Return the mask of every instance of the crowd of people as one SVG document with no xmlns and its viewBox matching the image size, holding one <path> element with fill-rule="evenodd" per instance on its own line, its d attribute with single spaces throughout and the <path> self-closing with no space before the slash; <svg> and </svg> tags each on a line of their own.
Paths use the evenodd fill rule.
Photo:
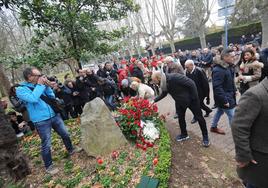
<svg viewBox="0 0 268 188">
<path fill-rule="evenodd" d="M 242 142 L 240 138 L 242 132 L 248 135 L 251 130 L 247 128 L 240 130 L 238 125 L 244 126 L 238 117 L 233 121 L 237 106 L 236 97 L 238 93 L 246 97 L 247 91 L 254 86 L 261 87 L 260 81 L 267 82 L 265 78 L 268 74 L 268 49 L 260 49 L 258 43 L 251 42 L 243 44 L 230 44 L 226 50 L 221 46 L 211 49 L 207 48 L 189 51 L 179 51 L 169 56 L 161 55 L 157 56 L 136 58 L 99 64 L 99 68 L 96 72 L 89 68 L 77 70 L 77 75 L 74 79 L 70 74 L 66 74 L 62 83 L 55 76 L 51 77 L 42 75 L 36 68 L 27 68 L 23 74 L 26 82 L 13 86 L 10 93 L 10 99 L 15 109 L 23 115 L 18 117 L 15 112 L 9 114 L 11 123 L 17 133 L 29 131 L 28 125 L 36 129 L 42 141 L 42 155 L 47 172 L 55 173 L 52 163 L 50 150 L 51 144 L 50 132 L 52 127 L 62 138 L 67 150 L 71 154 L 75 152 L 62 119 L 77 118 L 83 111 L 83 105 L 97 97 L 101 97 L 111 111 L 116 110 L 124 97 L 138 97 L 146 99 L 153 103 L 159 101 L 169 94 L 175 99 L 176 112 L 181 132 L 176 138 L 177 142 L 189 139 L 186 127 L 185 114 L 188 107 L 194 115 L 191 123 L 198 123 L 202 133 L 202 145 L 207 148 L 210 144 L 205 117 L 209 117 L 212 109 L 216 109 L 210 128 L 210 132 L 225 135 L 224 131 L 216 126 L 224 113 L 228 115 L 230 125 L 234 131 L 234 139 L 236 146 L 239 164 L 244 165 L 254 158 L 246 152 L 251 147 L 249 137 L 245 136 Z M 264 153 L 264 159 L 258 156 L 258 160 L 267 160 L 267 139 L 263 137 L 262 147 L 257 147 L 252 148 L 258 151 L 258 155 Z M 210 89 L 209 82 L 211 81 L 215 105 L 210 109 Z M 249 109 L 242 108 L 243 104 L 248 107 L 244 99 L 241 103 L 241 108 L 237 114 L 247 113 Z M 256 185 L 255 180 L 244 178 L 249 185 Z M 63 105 L 63 110 L 58 111 L 57 104 Z M 261 111 L 254 113 L 256 119 Z M 247 154 L 247 161 L 242 157 Z M 244 151 L 239 144 L 245 146 Z M 251 118 L 251 123 L 255 121 Z M 267 166 L 262 168 L 267 170 Z M 256 143 L 261 142 L 257 139 Z M 260 180 L 267 183 L 264 179 Z"/>
</svg>

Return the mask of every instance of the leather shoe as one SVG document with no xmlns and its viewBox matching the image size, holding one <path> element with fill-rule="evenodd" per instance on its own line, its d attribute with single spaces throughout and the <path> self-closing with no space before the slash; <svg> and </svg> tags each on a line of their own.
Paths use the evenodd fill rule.
<svg viewBox="0 0 268 188">
<path fill-rule="evenodd" d="M 225 135 L 225 133 L 222 129 L 215 127 L 211 127 L 210 130 L 210 132 L 217 133 L 218 134 Z"/>
</svg>

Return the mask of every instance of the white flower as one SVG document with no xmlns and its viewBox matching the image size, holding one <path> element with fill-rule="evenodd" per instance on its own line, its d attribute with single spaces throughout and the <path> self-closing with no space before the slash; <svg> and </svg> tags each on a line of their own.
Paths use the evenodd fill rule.
<svg viewBox="0 0 268 188">
<path fill-rule="evenodd" d="M 142 130 L 142 134 L 146 141 L 150 142 L 151 143 L 152 143 L 157 139 L 159 138 L 159 134 L 160 134 L 158 129 L 155 127 L 154 123 L 150 121 L 146 121 L 146 123 L 142 121 L 141 122 L 141 127 L 143 128 Z"/>
</svg>

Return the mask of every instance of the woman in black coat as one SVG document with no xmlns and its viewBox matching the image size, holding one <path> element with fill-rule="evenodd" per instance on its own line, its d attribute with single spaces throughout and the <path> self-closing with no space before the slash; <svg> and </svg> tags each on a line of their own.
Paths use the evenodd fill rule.
<svg viewBox="0 0 268 188">
<path fill-rule="evenodd" d="M 135 66 L 133 70 L 132 77 L 135 77 L 140 79 L 143 84 L 144 82 L 144 75 L 142 70 L 137 66 Z"/>
</svg>

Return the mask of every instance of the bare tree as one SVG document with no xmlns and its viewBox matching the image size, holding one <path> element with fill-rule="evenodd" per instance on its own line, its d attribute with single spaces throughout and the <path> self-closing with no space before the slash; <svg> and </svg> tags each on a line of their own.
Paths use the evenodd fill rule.
<svg viewBox="0 0 268 188">
<path fill-rule="evenodd" d="M 257 9 L 253 6 L 252 5 L 254 4 L 254 0 L 236 0 L 235 3 L 234 13 L 231 15 L 230 20 L 232 26 L 238 26 L 236 25 L 246 24 L 246 23 L 255 21 L 260 20 L 260 18 L 258 12 L 254 9 Z"/>
<path fill-rule="evenodd" d="M 135 2 L 143 7 L 140 11 L 136 13 L 132 13 L 131 19 L 132 19 L 137 29 L 137 35 L 145 40 L 147 48 L 148 47 L 150 47 L 151 50 L 153 55 L 155 55 L 156 41 L 156 39 L 161 35 L 160 31 L 157 35 L 156 26 L 156 18 L 155 14 L 156 8 L 156 1 L 153 1 L 150 7 L 150 0 L 146 1 L 144 1 L 139 0 L 139 1 Z"/>
<path fill-rule="evenodd" d="M 267 48 L 268 46 L 268 1 L 266 0 L 254 0 L 255 7 L 258 9 L 261 21 L 262 27 L 262 46 L 263 48 Z"/>
<path fill-rule="evenodd" d="M 153 11 L 155 17 L 162 29 L 162 33 L 168 41 L 170 44 L 171 50 L 173 54 L 176 51 L 174 43 L 176 33 L 178 32 L 177 22 L 176 7 L 176 0 L 161 0 L 160 3 L 156 3 L 154 4 L 150 1 L 148 1 L 148 3 Z M 155 0 L 152 1 L 155 2 Z M 154 7 L 155 5 L 155 9 Z"/>
<path fill-rule="evenodd" d="M 177 0 L 177 6 L 176 4 L 177 10 L 177 14 L 178 16 L 182 21 L 184 25 L 188 26 L 187 30 L 188 29 L 191 29 L 192 31 L 197 33 L 200 39 L 200 43 L 202 48 L 206 48 L 205 29 L 205 25 L 209 19 L 211 13 L 211 9 L 212 9 L 215 3 L 215 0 L 190 0 L 192 1 L 186 0 Z"/>
</svg>

